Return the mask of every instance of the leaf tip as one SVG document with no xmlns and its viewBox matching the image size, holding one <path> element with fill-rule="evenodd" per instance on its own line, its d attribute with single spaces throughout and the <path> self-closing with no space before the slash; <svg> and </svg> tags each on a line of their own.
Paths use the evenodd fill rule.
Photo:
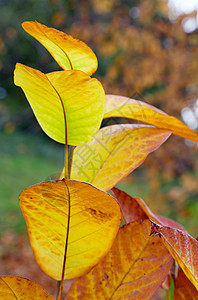
<svg viewBox="0 0 198 300">
<path fill-rule="evenodd" d="M 31 21 L 25 21 L 21 23 L 22 28 L 26 31 L 26 29 L 29 25 L 29 24 L 33 22 Z M 35 22 L 36 22 L 36 21 L 35 20 Z"/>
<path fill-rule="evenodd" d="M 33 23 L 37 23 L 35 24 L 39 23 L 35 20 L 36 21 L 25 21 L 21 23 L 22 28 L 25 30 L 25 27 Z"/>
</svg>

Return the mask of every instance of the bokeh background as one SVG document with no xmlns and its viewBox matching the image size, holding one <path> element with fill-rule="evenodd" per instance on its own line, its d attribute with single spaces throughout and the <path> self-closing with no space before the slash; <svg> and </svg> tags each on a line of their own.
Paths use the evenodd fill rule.
<svg viewBox="0 0 198 300">
<path fill-rule="evenodd" d="M 94 74 L 102 83 L 106 93 L 115 94 L 131 97 L 151 104 L 180 119 L 194 130 L 198 130 L 198 25 L 197 10 L 189 9 L 188 5 L 182 10 L 182 1 L 148 0 L 79 0 L 0 0 L 0 236 L 5 240 L 5 234 L 22 234 L 25 230 L 25 225 L 18 204 L 18 194 L 28 186 L 53 177 L 60 173 L 63 165 L 63 146 L 50 140 L 41 130 L 33 114 L 21 89 L 15 86 L 13 82 L 13 71 L 17 61 L 45 72 L 58 71 L 59 67 L 42 45 L 41 45 L 24 31 L 21 26 L 22 21 L 37 21 L 49 26 L 59 29 L 87 43 L 95 52 L 99 61 L 98 71 Z M 155 152 L 149 156 L 143 165 L 121 182 L 119 186 L 132 195 L 142 197 L 149 207 L 156 213 L 170 217 L 179 222 L 195 237 L 198 235 L 198 152 L 197 144 L 172 135 L 168 141 Z"/>
</svg>

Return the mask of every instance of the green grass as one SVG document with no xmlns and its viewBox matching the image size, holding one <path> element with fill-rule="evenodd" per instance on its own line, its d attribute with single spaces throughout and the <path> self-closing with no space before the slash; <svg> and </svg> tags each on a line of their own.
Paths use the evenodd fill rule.
<svg viewBox="0 0 198 300">
<path fill-rule="evenodd" d="M 15 132 L 12 134 L 1 133 L 0 136 L 0 236 L 6 229 L 14 230 L 21 233 L 25 228 L 25 223 L 19 208 L 18 199 L 20 192 L 29 186 L 56 177 L 57 179 L 63 166 L 63 155 L 64 151 L 63 146 L 46 138 L 27 135 Z"/>
</svg>

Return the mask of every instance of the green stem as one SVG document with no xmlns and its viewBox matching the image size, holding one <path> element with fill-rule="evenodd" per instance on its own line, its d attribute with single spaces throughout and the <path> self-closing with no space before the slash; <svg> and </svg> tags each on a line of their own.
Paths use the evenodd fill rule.
<svg viewBox="0 0 198 300">
<path fill-rule="evenodd" d="M 69 151 L 68 166 L 68 176 L 69 180 L 71 176 L 71 170 L 73 158 L 73 154 L 75 147 L 76 146 L 69 146 Z"/>
</svg>

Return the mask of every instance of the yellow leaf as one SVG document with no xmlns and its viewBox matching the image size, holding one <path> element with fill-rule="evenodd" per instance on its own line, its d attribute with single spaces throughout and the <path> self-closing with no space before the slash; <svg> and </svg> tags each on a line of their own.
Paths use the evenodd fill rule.
<svg viewBox="0 0 198 300">
<path fill-rule="evenodd" d="M 82 277 L 75 280 L 70 289 L 65 299 L 66 300 L 82 299 L 83 300 L 107 300 L 113 299 L 117 300 L 124 299 L 131 299 L 142 300 L 151 299 L 165 279 L 170 269 L 172 262 L 172 258 L 158 237 L 149 237 L 149 233 L 151 226 L 149 220 L 145 220 L 140 224 L 136 222 L 128 224 L 120 229 L 112 247 L 110 251 L 102 261 L 92 269 L 89 273 Z"/>
<path fill-rule="evenodd" d="M 159 235 L 161 238 L 164 244 L 172 256 L 177 262 L 180 266 L 189 280 L 190 280 L 198 291 L 198 241 L 197 241 L 187 233 L 181 230 L 165 226 L 161 226 L 153 222 L 152 223 L 151 234 Z"/>
<path fill-rule="evenodd" d="M 146 125 L 136 125 L 127 124 L 123 125 L 113 125 L 100 129 L 91 142 L 82 145 L 76 148 L 74 151 L 73 161 L 71 173 L 71 179 L 80 180 L 92 183 L 94 185 L 106 191 L 110 190 L 112 187 L 136 168 L 143 163 L 149 153 L 155 150 L 170 136 L 171 132 L 166 130 L 163 130 Z"/>
<path fill-rule="evenodd" d="M 67 143 L 70 145 L 78 145 L 90 140 L 97 130 L 99 129 L 103 115 L 105 103 L 105 96 L 103 88 L 99 81 L 91 78 L 80 70 L 52 72 L 45 75 L 39 71 L 18 63 L 16 66 L 14 79 L 16 85 L 22 88 L 29 102 L 40 125 L 47 135 L 48 135 L 53 139 L 61 143 L 65 143 L 65 121 L 67 125 Z"/>
<path fill-rule="evenodd" d="M 182 137 L 193 141 L 198 142 L 198 134 L 197 134 L 187 126 L 176 118 L 168 115 L 162 111 L 144 102 L 132 99 L 125 97 L 113 95 L 106 95 L 106 106 L 105 111 L 104 118 L 120 117 L 138 120 L 155 126 L 162 129 L 171 130 L 173 134 L 177 135 Z"/>
<path fill-rule="evenodd" d="M 174 300 L 197 300 L 198 298 L 198 292 L 192 283 L 191 283 L 182 270 L 181 268 L 175 281 Z"/>
<path fill-rule="evenodd" d="M 38 264 L 43 271 L 51 277 L 57 280 L 61 279 L 62 270 L 65 247 L 67 247 L 65 278 L 74 278 L 82 275 L 88 272 L 109 250 L 114 240 L 119 228 L 121 215 L 119 206 L 113 197 L 87 183 L 70 180 L 55 181 L 45 182 L 28 188 L 21 193 L 19 199 L 21 209 L 26 222 L 31 245 Z"/>
<path fill-rule="evenodd" d="M 47 49 L 57 62 L 63 69 L 68 70 L 74 69 L 83 71 L 89 75 L 92 75 L 97 69 L 98 64 L 97 59 L 93 51 L 83 42 L 67 34 L 53 28 L 48 27 L 35 21 L 36 22 L 26 22 L 22 23 L 22 28 L 36 39 Z"/>
<path fill-rule="evenodd" d="M 43 299 L 50 300 L 54 300 L 54 298 L 49 295 L 41 286 L 36 283 L 24 278 L 16 276 L 3 276 L 1 277 L 0 278 L 0 300 L 45 300 Z"/>
</svg>

